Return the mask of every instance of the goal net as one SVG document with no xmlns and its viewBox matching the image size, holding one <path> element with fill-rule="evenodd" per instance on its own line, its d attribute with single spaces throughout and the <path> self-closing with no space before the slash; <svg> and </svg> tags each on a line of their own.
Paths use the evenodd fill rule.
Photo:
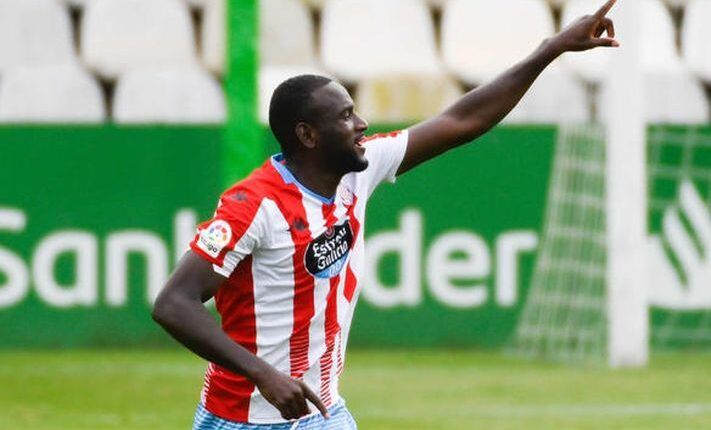
<svg viewBox="0 0 711 430">
<path fill-rule="evenodd" d="M 608 294 L 608 246 L 606 182 L 606 135 L 600 126 L 562 126 L 558 139 L 550 184 L 543 236 L 531 286 L 516 330 L 513 348 L 516 353 L 531 357 L 545 357 L 563 361 L 609 361 L 610 316 Z M 645 248 L 645 267 L 644 284 L 649 312 L 649 343 L 653 350 L 676 348 L 711 348 L 711 127 L 675 126 L 651 126 L 647 132 L 647 169 L 648 235 Z"/>
</svg>

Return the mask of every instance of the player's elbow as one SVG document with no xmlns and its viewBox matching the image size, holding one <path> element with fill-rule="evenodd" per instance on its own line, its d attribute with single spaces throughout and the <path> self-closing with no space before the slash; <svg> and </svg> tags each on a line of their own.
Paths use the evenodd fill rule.
<svg viewBox="0 0 711 430">
<path fill-rule="evenodd" d="M 170 292 L 165 289 L 158 295 L 154 303 L 151 315 L 154 321 L 163 327 L 169 326 L 180 316 L 180 309 L 179 302 L 175 296 Z"/>
</svg>

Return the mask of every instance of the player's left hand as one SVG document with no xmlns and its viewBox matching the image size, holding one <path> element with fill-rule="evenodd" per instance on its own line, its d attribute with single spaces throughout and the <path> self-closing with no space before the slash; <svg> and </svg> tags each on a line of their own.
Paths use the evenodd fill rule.
<svg viewBox="0 0 711 430">
<path fill-rule="evenodd" d="M 585 15 L 572 23 L 551 39 L 559 48 L 561 53 L 571 51 L 583 51 L 599 47 L 619 47 L 619 42 L 614 39 L 615 35 L 614 22 L 606 16 L 616 2 L 616 0 L 609 0 L 596 12 L 592 15 Z M 600 37 L 606 32 L 608 37 Z"/>
</svg>

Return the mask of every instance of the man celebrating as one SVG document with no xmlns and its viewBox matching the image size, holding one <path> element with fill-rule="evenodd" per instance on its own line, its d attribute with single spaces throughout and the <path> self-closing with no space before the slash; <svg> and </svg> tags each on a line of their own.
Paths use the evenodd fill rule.
<svg viewBox="0 0 711 430">
<path fill-rule="evenodd" d="M 350 323 L 361 286 L 364 251 L 364 225 L 367 200 L 377 186 L 448 150 L 477 138 L 504 118 L 548 64 L 564 52 L 616 46 L 613 23 L 606 15 L 616 1 L 610 0 L 593 15 L 583 17 L 552 38 L 545 40 L 536 51 L 489 83 L 471 91 L 439 115 L 403 131 L 364 138 L 367 123 L 356 114 L 351 97 L 341 85 L 325 77 L 306 75 L 289 79 L 276 88 L 270 103 L 269 124 L 283 150 L 221 196 L 213 218 L 199 226 L 197 235 L 156 300 L 153 318 L 189 349 L 209 361 L 193 429 L 356 429 L 355 423 L 338 391 Z M 202 304 L 214 296 L 221 319 L 221 328 Z"/>
</svg>

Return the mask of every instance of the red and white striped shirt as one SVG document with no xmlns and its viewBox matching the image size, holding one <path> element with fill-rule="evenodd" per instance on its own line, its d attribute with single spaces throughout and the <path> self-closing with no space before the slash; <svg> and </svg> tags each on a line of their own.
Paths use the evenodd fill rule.
<svg viewBox="0 0 711 430">
<path fill-rule="evenodd" d="M 298 182 L 283 164 L 280 155 L 272 157 L 245 179 L 223 193 L 213 219 L 200 225 L 191 246 L 192 250 L 212 263 L 215 271 L 229 278 L 216 294 L 215 300 L 224 331 L 235 341 L 282 372 L 303 380 L 329 408 L 339 400 L 338 379 L 342 371 L 347 340 L 354 309 L 360 289 L 361 272 L 364 265 L 364 242 L 363 227 L 368 199 L 377 185 L 386 180 L 393 181 L 406 149 L 408 136 L 407 131 L 372 136 L 364 141 L 365 155 L 369 162 L 366 170 L 344 175 L 332 200 L 313 193 Z M 206 409 L 216 415 L 232 421 L 254 423 L 276 423 L 284 421 L 279 411 L 266 400 L 249 380 L 210 362 L 207 370 L 201 399 Z"/>
</svg>

